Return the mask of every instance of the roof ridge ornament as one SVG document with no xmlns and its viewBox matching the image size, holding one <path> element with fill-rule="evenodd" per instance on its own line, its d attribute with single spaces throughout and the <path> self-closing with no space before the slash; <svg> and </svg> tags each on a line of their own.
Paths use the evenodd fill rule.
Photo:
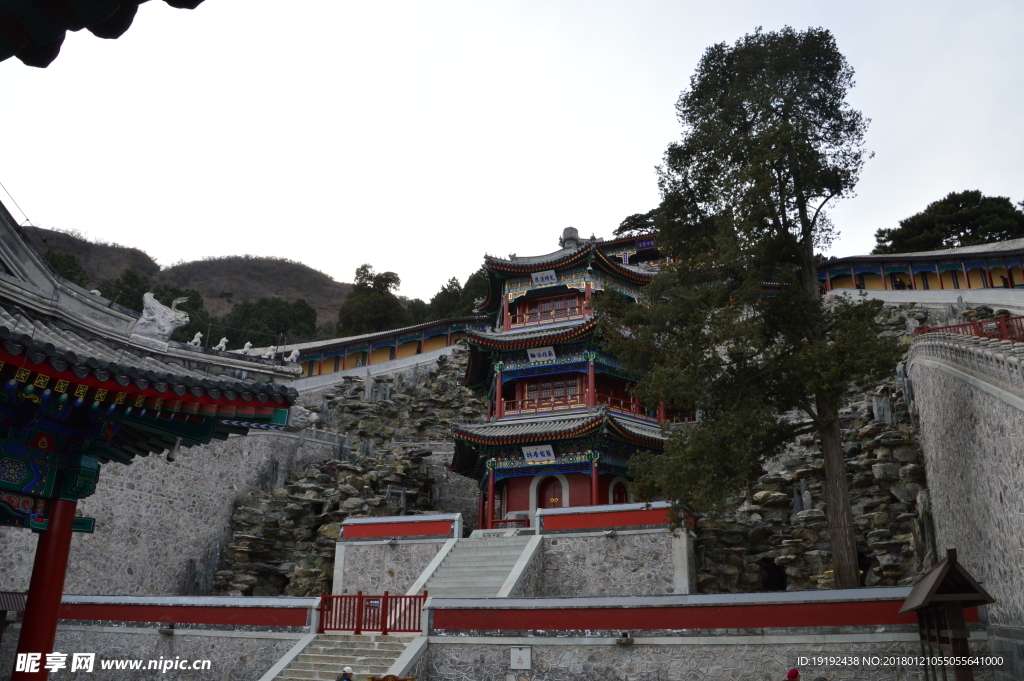
<svg viewBox="0 0 1024 681">
<path fill-rule="evenodd" d="M 565 249 L 577 249 L 581 244 L 578 231 L 576 228 L 570 226 L 563 229 L 562 235 L 559 239 L 559 246 Z"/>
<path fill-rule="evenodd" d="M 135 324 L 129 339 L 142 345 L 160 350 L 167 350 L 170 337 L 174 330 L 189 323 L 189 315 L 184 311 L 176 309 L 177 304 L 185 302 L 188 298 L 179 298 L 174 300 L 171 307 L 167 307 L 158 301 L 152 292 L 146 292 L 143 297 L 144 308 L 142 315 Z"/>
</svg>

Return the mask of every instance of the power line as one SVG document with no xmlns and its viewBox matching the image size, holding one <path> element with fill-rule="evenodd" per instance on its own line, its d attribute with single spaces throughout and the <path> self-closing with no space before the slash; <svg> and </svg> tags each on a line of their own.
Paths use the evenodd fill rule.
<svg viewBox="0 0 1024 681">
<path fill-rule="evenodd" d="M 9 196 L 11 200 L 18 209 L 23 215 L 25 221 L 31 224 L 31 222 L 27 215 L 20 206 L 11 194 L 5 187 L 1 181 L 0 183 L 0 188 L 3 188 L 4 192 Z"/>
</svg>

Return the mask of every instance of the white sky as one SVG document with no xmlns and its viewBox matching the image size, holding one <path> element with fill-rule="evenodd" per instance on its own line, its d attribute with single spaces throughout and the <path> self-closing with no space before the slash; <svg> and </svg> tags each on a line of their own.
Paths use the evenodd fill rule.
<svg viewBox="0 0 1024 681">
<path fill-rule="evenodd" d="M 972 190 L 1024 200 L 1024 50 L 1019 49 L 1024 5 L 1019 2 L 865 2 L 474 1 L 207 0 L 194 11 L 175 10 L 156 0 L 142 5 L 132 27 L 117 41 L 103 41 L 85 31 L 69 35 L 57 60 L 43 71 L 11 59 L 0 63 L 0 118 L 5 132 L 0 160 L 0 179 L 36 225 L 79 230 L 90 237 L 142 248 L 164 265 L 209 256 L 247 253 L 289 257 L 348 282 L 363 261 L 401 274 L 403 295 L 428 299 L 450 275 L 464 280 L 489 253 L 529 255 L 551 252 L 566 225 L 607 238 L 624 217 L 658 204 L 654 169 L 668 143 L 680 135 L 673 107 L 707 45 L 734 41 L 755 28 L 826 26 L 858 74 L 851 102 L 873 120 L 866 141 L 877 157 L 867 163 L 856 197 L 832 212 L 841 236 L 831 252 L 845 256 L 870 251 L 875 229 L 890 227 L 951 191 Z M 18 208 L 0 191 L 0 198 L 20 220 Z"/>
</svg>

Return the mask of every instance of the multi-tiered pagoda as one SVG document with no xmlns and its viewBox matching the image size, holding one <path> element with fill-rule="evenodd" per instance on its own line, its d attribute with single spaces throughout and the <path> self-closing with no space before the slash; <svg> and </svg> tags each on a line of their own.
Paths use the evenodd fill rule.
<svg viewBox="0 0 1024 681">
<path fill-rule="evenodd" d="M 478 309 L 493 319 L 493 330 L 468 332 L 471 356 L 465 382 L 487 396 L 490 407 L 486 422 L 453 425 L 456 447 L 451 469 L 480 483 L 480 529 L 533 525 L 538 508 L 630 503 L 628 460 L 637 452 L 663 449 L 662 422 L 667 418 L 663 407 L 638 403 L 629 390 L 635 381 L 600 345 L 591 299 L 607 291 L 616 291 L 637 300 L 656 273 L 659 254 L 653 236 L 613 240 L 580 239 L 575 228 L 566 228 L 559 242 L 560 250 L 538 257 L 486 258 L 484 266 L 490 283 L 488 295 Z"/>
</svg>

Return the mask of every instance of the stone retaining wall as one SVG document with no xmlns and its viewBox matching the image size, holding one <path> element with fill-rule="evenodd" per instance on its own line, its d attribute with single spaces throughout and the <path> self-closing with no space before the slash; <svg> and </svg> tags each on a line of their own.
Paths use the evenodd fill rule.
<svg viewBox="0 0 1024 681">
<path fill-rule="evenodd" d="M 58 628 L 54 650 L 68 654 L 68 669 L 52 673 L 50 678 L 55 680 L 86 678 L 92 681 L 138 681 L 142 679 L 160 679 L 164 681 L 257 681 L 286 653 L 298 642 L 302 635 L 268 632 L 212 631 L 175 631 L 173 635 L 161 634 L 157 628 L 133 627 L 110 627 L 65 625 Z M 100 660 L 144 660 L 143 669 L 152 660 L 161 659 L 211 660 L 210 670 L 169 670 L 164 673 L 158 671 L 100 670 Z M 0 678 L 5 678 L 13 668 L 19 627 L 8 630 L 0 647 Z M 97 653 L 93 673 L 69 672 L 71 653 Z"/>
<path fill-rule="evenodd" d="M 541 564 L 536 593 L 522 595 L 545 597 L 597 596 L 616 595 L 654 595 L 675 593 L 672 535 L 668 530 L 654 533 L 619 533 L 613 538 L 601 534 L 545 536 L 540 550 Z"/>
<path fill-rule="evenodd" d="M 333 594 L 354 594 L 360 590 L 367 594 L 381 594 L 386 590 L 393 594 L 404 595 L 445 544 L 446 539 L 438 541 L 400 541 L 394 544 L 345 542 L 337 544 L 336 561 L 344 563 L 340 570 L 336 570 L 336 575 L 340 572 L 342 576 L 341 584 L 334 584 Z"/>
<path fill-rule="evenodd" d="M 932 361 L 912 361 L 909 372 L 918 419 L 918 428 L 931 484 L 931 503 L 939 551 L 951 546 L 958 549 L 958 559 L 997 601 L 988 608 L 989 622 L 1000 632 L 999 652 L 1014 656 L 1017 674 L 999 677 L 1006 680 L 1024 678 L 1024 491 L 1024 397 L 996 388 L 965 372 L 958 376 L 948 370 L 958 368 Z M 1020 406 L 1011 403 L 1015 398 Z"/>
<path fill-rule="evenodd" d="M 659 681 L 698 679 L 702 681 L 762 681 L 785 678 L 787 670 L 796 667 L 799 656 L 920 655 L 920 649 L 915 634 L 809 635 L 773 635 L 764 636 L 741 636 L 636 639 L 633 645 L 616 645 L 614 639 L 481 638 L 447 641 L 442 637 L 431 637 L 429 645 L 410 675 L 429 681 L 576 681 L 580 680 Z M 925 678 L 918 668 L 864 665 L 842 668 L 800 664 L 801 678 L 856 679 L 860 681 L 911 681 Z M 510 670 L 510 649 L 512 645 L 531 647 L 532 670 Z M 987 681 L 994 678 L 991 670 L 975 670 L 976 681 Z M 984 641 L 972 642 L 972 650 L 987 651 Z"/>
<path fill-rule="evenodd" d="M 96 533 L 74 535 L 64 593 L 86 595 L 106 594 L 129 595 L 186 595 L 210 593 L 224 546 L 229 538 L 235 498 L 244 493 L 262 489 L 268 491 L 284 483 L 290 471 L 302 469 L 307 462 L 335 458 L 338 448 L 286 435 L 258 435 L 232 438 L 201 447 L 183 448 L 172 464 L 159 454 L 137 459 L 130 465 L 105 465 L 95 494 L 78 504 L 84 516 L 96 518 Z M 25 591 L 28 587 L 37 540 L 28 530 L 0 527 L 0 590 Z"/>
</svg>

